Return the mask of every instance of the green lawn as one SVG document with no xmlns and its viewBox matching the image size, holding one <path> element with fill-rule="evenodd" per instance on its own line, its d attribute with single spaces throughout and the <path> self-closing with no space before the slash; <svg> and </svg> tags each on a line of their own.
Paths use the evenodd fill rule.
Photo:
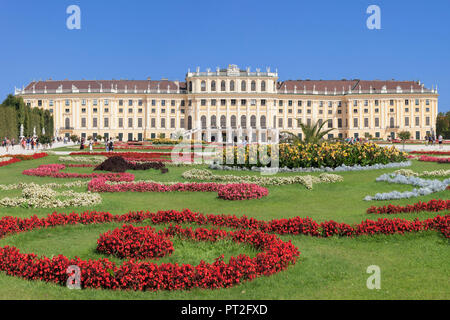
<svg viewBox="0 0 450 320">
<path fill-rule="evenodd" d="M 348 299 L 449 299 L 450 256 L 449 241 L 433 231 L 416 234 L 366 237 L 352 239 L 340 238 L 320 239 L 303 236 L 281 236 L 285 240 L 291 240 L 299 249 L 301 254 L 297 264 L 285 271 L 269 277 L 262 277 L 229 289 L 168 292 L 116 292 L 104 290 L 81 290 L 73 291 L 57 285 L 28 281 L 0 274 L 0 298 L 9 299 Z M 409 200 L 366 202 L 362 199 L 367 195 L 395 190 L 409 190 L 413 187 L 375 182 L 375 178 L 394 169 L 359 172 L 338 173 L 344 177 L 344 182 L 332 184 L 315 184 L 313 190 L 308 190 L 299 185 L 269 187 L 269 196 L 260 200 L 238 201 L 225 201 L 217 198 L 217 193 L 130 193 L 102 194 L 103 202 L 94 208 L 29 209 L 19 208 L 0 208 L 0 216 L 10 216 L 27 217 L 33 215 L 44 216 L 54 211 L 69 213 L 95 209 L 120 214 L 133 210 L 189 209 L 206 213 L 245 215 L 265 220 L 298 216 L 308 216 L 319 222 L 330 219 L 340 222 L 357 223 L 368 218 L 377 218 L 364 213 L 370 205 L 381 205 L 390 203 L 403 205 L 435 198 L 449 199 L 450 190 Z M 95 258 L 104 257 L 95 252 L 96 240 L 100 234 L 119 225 L 112 223 L 104 225 L 58 227 L 53 229 L 38 230 L 1 239 L 0 245 L 16 245 L 21 251 L 49 255 L 62 253 L 70 257 Z M 180 262 L 196 264 L 202 259 L 212 262 L 219 255 L 256 254 L 252 248 L 231 243 L 202 244 L 176 241 L 174 254 L 159 261 L 162 262 Z M 58 155 L 37 160 L 24 161 L 0 168 L 0 183 L 34 182 L 39 183 L 56 182 L 63 183 L 70 180 L 23 176 L 21 171 L 46 163 L 58 163 Z M 191 167 L 169 167 L 169 174 L 162 174 L 157 170 L 141 171 L 129 171 L 136 175 L 136 179 L 150 179 L 158 181 L 185 181 L 180 175 Z M 381 269 L 381 290 L 370 290 L 366 288 L 366 267 L 377 264 Z M 448 164 L 425 163 L 414 161 L 411 169 L 418 171 L 448 168 Z M 433 213 L 399 214 L 394 217 L 412 219 L 434 217 Z M 20 195 L 20 190 L 0 192 L 2 197 Z M 73 172 L 91 172 L 92 168 L 72 168 L 67 170 Z M 80 192 L 84 188 L 75 188 Z"/>
</svg>

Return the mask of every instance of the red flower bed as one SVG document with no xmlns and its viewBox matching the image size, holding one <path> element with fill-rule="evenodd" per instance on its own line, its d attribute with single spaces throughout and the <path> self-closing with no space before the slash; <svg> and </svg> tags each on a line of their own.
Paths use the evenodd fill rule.
<svg viewBox="0 0 450 320">
<path fill-rule="evenodd" d="M 450 158 L 446 158 L 434 157 L 427 156 L 423 155 L 425 156 L 420 156 L 418 160 L 420 161 L 429 162 L 446 163 L 450 163 Z"/>
<path fill-rule="evenodd" d="M 238 200 L 255 199 L 259 199 L 268 195 L 268 189 L 255 184 L 250 184 L 243 183 L 239 184 L 231 184 L 227 185 L 220 189 L 218 193 L 218 197 L 225 200 Z"/>
<path fill-rule="evenodd" d="M 30 169 L 22 171 L 22 174 L 32 176 L 46 177 L 61 178 L 104 178 L 110 181 L 134 181 L 134 175 L 129 173 L 94 173 L 86 174 L 67 172 L 61 172 L 61 170 L 65 169 L 67 165 L 61 164 L 49 164 L 47 165 L 42 165 L 37 168 Z"/>
<path fill-rule="evenodd" d="M 450 151 L 411 151 L 410 154 L 422 154 L 441 155 L 450 155 Z"/>
<path fill-rule="evenodd" d="M 86 261 L 79 258 L 69 259 L 61 254 L 51 259 L 44 256 L 40 257 L 34 254 L 21 253 L 17 248 L 8 246 L 0 248 L 0 267 L 6 274 L 31 280 L 38 280 L 65 285 L 68 279 L 67 268 L 72 265 L 79 266 L 81 273 L 81 287 L 89 288 L 148 290 L 179 290 L 195 288 L 212 289 L 229 287 L 262 275 L 269 275 L 284 270 L 291 264 L 295 264 L 299 253 L 298 249 L 290 242 L 285 242 L 274 235 L 268 234 L 260 231 L 250 230 L 227 231 L 218 229 L 190 228 L 184 229 L 179 226 L 169 226 L 169 228 L 162 230 L 161 234 L 167 237 L 177 236 L 187 240 L 216 242 L 225 238 L 238 243 L 246 243 L 261 251 L 253 258 L 242 254 L 236 257 L 231 257 L 227 263 L 223 260 L 223 256 L 219 257 L 212 263 L 207 263 L 203 261 L 198 265 L 164 263 L 160 265 L 150 262 L 137 262 L 133 259 L 126 261 L 120 267 L 107 259 L 92 260 Z M 83 223 L 85 224 L 125 219 L 127 215 L 114 217 L 108 213 L 89 212 L 80 216 L 74 213 L 68 215 L 55 213 L 41 220 L 34 216 L 28 219 L 5 217 L 0 220 L 0 235 L 17 233 L 50 226 Z"/>
<path fill-rule="evenodd" d="M 220 198 L 228 200 L 258 199 L 269 194 L 267 189 L 254 184 L 228 184 L 226 185 L 213 182 L 203 183 L 178 183 L 170 185 L 165 185 L 152 182 L 136 182 L 113 184 L 108 184 L 106 178 L 102 177 L 92 179 L 88 184 L 88 190 L 95 192 L 168 192 L 172 192 L 176 191 L 183 192 L 218 192 Z"/>
<path fill-rule="evenodd" d="M 7 161 L 4 161 L 0 162 L 0 167 L 5 166 L 6 166 L 13 163 L 20 162 L 21 160 L 17 158 L 13 158 Z"/>
<path fill-rule="evenodd" d="M 145 259 L 148 258 L 159 258 L 170 254 L 174 251 L 173 244 L 163 233 L 154 233 L 155 229 L 149 226 L 141 227 L 135 227 L 131 225 L 125 225 L 121 228 L 117 228 L 113 231 L 109 231 L 101 235 L 97 242 L 97 251 L 102 253 L 114 255 L 122 259 L 127 258 Z"/>
<path fill-rule="evenodd" d="M 72 265 L 77 265 L 81 271 L 81 285 L 85 288 L 124 289 L 143 290 L 171 290 L 188 289 L 196 287 L 207 289 L 228 287 L 262 275 L 269 275 L 287 268 L 290 264 L 294 264 L 299 254 L 298 249 L 289 242 L 284 242 L 269 232 L 281 234 L 301 234 L 319 237 L 340 236 L 348 237 L 362 235 L 387 234 L 402 234 L 406 232 L 417 232 L 427 230 L 435 230 L 441 232 L 446 238 L 450 238 L 450 215 L 435 217 L 431 219 L 410 221 L 402 219 L 389 219 L 367 220 L 355 225 L 326 221 L 319 224 L 309 218 L 296 218 L 265 221 L 259 221 L 253 218 L 224 215 L 205 215 L 187 210 L 181 211 L 161 211 L 156 213 L 144 212 L 132 212 L 122 215 L 113 215 L 107 212 L 91 212 L 64 214 L 53 213 L 44 218 L 33 217 L 25 219 L 14 217 L 3 217 L 0 221 L 0 238 L 10 235 L 42 228 L 66 225 L 104 223 L 115 221 L 128 222 L 140 222 L 148 220 L 155 224 L 172 222 L 179 223 L 194 223 L 199 225 L 212 224 L 241 230 L 231 232 L 218 229 L 184 229 L 179 226 L 172 226 L 160 232 L 168 237 L 178 236 L 184 239 L 199 241 L 214 241 L 226 239 L 241 243 L 247 243 L 262 251 L 253 258 L 243 255 L 231 258 L 226 264 L 221 256 L 213 263 L 202 262 L 197 266 L 166 263 L 160 265 L 150 262 L 137 262 L 132 259 L 119 266 L 107 259 L 92 260 L 86 261 L 79 258 L 69 259 L 61 255 L 52 258 L 40 257 L 34 254 L 24 254 L 14 247 L 0 247 L 0 269 L 10 275 L 32 280 L 38 280 L 65 285 L 68 278 L 67 268 Z"/>
<path fill-rule="evenodd" d="M 389 204 L 388 206 L 379 206 L 381 207 L 372 206 L 366 210 L 368 214 L 393 214 L 411 212 L 420 212 L 424 211 L 435 212 L 441 211 L 450 210 L 450 200 L 440 200 L 442 199 L 437 200 L 433 199 L 428 202 L 424 202 L 418 201 L 420 202 L 410 205 L 402 206 L 398 206 Z"/>
<path fill-rule="evenodd" d="M 119 156 L 124 158 L 143 159 L 150 159 L 159 158 L 165 156 L 170 157 L 171 153 L 165 152 L 71 152 L 70 155 L 100 155 L 104 156 L 109 157 Z"/>
<path fill-rule="evenodd" d="M 46 153 L 33 153 L 35 154 L 27 155 L 18 154 L 14 155 L 6 155 L 0 156 L 0 158 L 8 157 L 12 157 L 14 159 L 7 160 L 9 161 L 0 162 L 0 167 L 8 165 L 14 163 L 18 162 L 23 161 L 38 159 L 48 156 L 48 154 Z"/>
</svg>

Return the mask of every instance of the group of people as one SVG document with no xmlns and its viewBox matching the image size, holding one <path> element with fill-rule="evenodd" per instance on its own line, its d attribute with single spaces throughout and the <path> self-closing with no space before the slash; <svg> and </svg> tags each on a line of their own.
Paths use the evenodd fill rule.
<svg viewBox="0 0 450 320">
<path fill-rule="evenodd" d="M 353 137 L 349 137 L 345 139 L 345 142 L 354 145 L 352 144 L 359 143 L 364 143 L 366 139 L 362 138 L 356 137 L 358 138 Z"/>
<path fill-rule="evenodd" d="M 39 138 L 37 137 L 22 137 L 20 140 L 19 144 L 22 148 L 24 150 L 37 150 L 39 147 Z M 9 149 L 14 150 L 14 148 L 17 144 L 15 138 L 10 139 L 6 136 L 2 141 L 2 147 L 6 148 L 6 152 L 9 152 Z"/>
<path fill-rule="evenodd" d="M 105 148 L 107 152 L 114 151 L 114 143 L 111 137 L 107 140 L 105 140 Z M 86 139 L 83 137 L 82 136 L 80 143 L 80 150 L 84 150 L 85 149 Z M 88 143 L 90 152 L 92 152 L 94 143 L 92 139 L 90 139 Z"/>
<path fill-rule="evenodd" d="M 442 148 L 443 141 L 443 137 L 444 136 L 440 135 L 436 138 L 436 136 L 434 135 L 426 135 L 425 138 L 425 144 L 428 145 L 432 145 L 432 146 L 436 144 L 436 141 L 439 145 L 439 148 Z"/>
</svg>

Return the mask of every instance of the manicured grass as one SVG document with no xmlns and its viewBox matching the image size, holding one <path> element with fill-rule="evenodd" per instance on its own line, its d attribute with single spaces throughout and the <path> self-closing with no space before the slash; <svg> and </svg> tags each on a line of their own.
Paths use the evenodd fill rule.
<svg viewBox="0 0 450 320">
<path fill-rule="evenodd" d="M 25 299 L 333 299 L 450 299 L 449 270 L 450 257 L 449 242 L 435 232 L 424 232 L 418 234 L 366 237 L 351 239 L 339 238 L 319 239 L 302 236 L 283 236 L 283 240 L 290 240 L 302 251 L 297 264 L 285 271 L 269 277 L 263 277 L 229 289 L 170 292 L 115 292 L 104 290 L 83 290 L 73 291 L 56 285 L 28 281 L 0 274 L 0 298 Z M 376 177 L 396 169 L 338 173 L 344 177 L 344 182 L 332 184 L 315 184 L 313 190 L 307 190 L 302 185 L 269 186 L 269 196 L 260 200 L 228 201 L 218 199 L 216 193 L 171 192 L 167 193 L 126 193 L 102 194 L 103 202 L 94 208 L 29 209 L 17 208 L 0 208 L 0 216 L 28 217 L 34 214 L 41 217 L 53 211 L 64 212 L 80 212 L 94 209 L 120 214 L 135 210 L 189 209 L 206 213 L 245 215 L 264 220 L 303 216 L 309 216 L 317 221 L 334 220 L 339 222 L 356 223 L 366 219 L 389 218 L 424 219 L 437 215 L 433 213 L 401 214 L 377 216 L 364 213 L 369 206 L 389 204 L 403 205 L 435 198 L 449 199 L 450 190 L 412 199 L 392 201 L 362 201 L 366 195 L 395 190 L 409 190 L 414 187 L 374 181 Z M 21 251 L 49 255 L 62 253 L 68 256 L 79 256 L 83 258 L 96 258 L 103 257 L 94 251 L 99 234 L 118 226 L 118 224 L 59 227 L 53 229 L 39 230 L 3 238 L 0 245 L 16 245 Z M 255 254 L 254 249 L 232 243 L 203 244 L 186 242 L 176 242 L 174 254 L 157 262 L 197 263 L 202 259 L 210 262 L 220 255 Z M 58 155 L 37 160 L 24 161 L 0 168 L 0 183 L 35 182 L 41 184 L 51 182 L 63 183 L 72 180 L 33 177 L 21 175 L 21 171 L 47 163 L 58 163 Z M 169 166 L 169 173 L 163 174 L 156 170 L 140 171 L 130 171 L 139 179 L 162 181 L 185 181 L 180 175 L 191 166 L 177 167 Z M 366 286 L 367 275 L 366 268 L 370 265 L 378 265 L 381 269 L 381 290 L 369 290 Z M 412 169 L 416 171 L 433 170 L 448 168 L 448 164 L 441 164 L 413 161 Z M 21 190 L 1 192 L 1 197 L 19 195 Z M 92 168 L 67 168 L 71 172 L 92 172 Z M 213 172 L 217 174 L 259 174 L 244 172 Z M 86 188 L 75 188 L 80 192 Z"/>
</svg>

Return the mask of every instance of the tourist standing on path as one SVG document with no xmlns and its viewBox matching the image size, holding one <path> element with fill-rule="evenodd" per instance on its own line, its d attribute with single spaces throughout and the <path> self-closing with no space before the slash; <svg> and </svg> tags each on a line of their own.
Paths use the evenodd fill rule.
<svg viewBox="0 0 450 320">
<path fill-rule="evenodd" d="M 439 149 L 442 149 L 443 139 L 442 135 L 439 135 L 438 140 L 439 145 Z"/>
<path fill-rule="evenodd" d="M 93 150 L 93 144 L 92 140 L 89 140 L 89 147 L 91 153 Z"/>
</svg>

